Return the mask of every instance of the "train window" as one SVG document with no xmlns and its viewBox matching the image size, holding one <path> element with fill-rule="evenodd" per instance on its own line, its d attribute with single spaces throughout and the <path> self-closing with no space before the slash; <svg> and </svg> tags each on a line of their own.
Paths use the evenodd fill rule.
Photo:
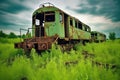
<svg viewBox="0 0 120 80">
<path fill-rule="evenodd" d="M 96 36 L 97 36 L 97 33 L 93 34 Z"/>
<path fill-rule="evenodd" d="M 82 25 L 79 21 L 78 26 L 78 28 L 82 30 Z"/>
<path fill-rule="evenodd" d="M 95 36 L 94 35 L 94 33 L 91 33 L 91 37 Z"/>
<path fill-rule="evenodd" d="M 88 28 L 86 26 L 86 31 L 88 31 Z"/>
<path fill-rule="evenodd" d="M 77 21 L 75 21 L 75 26 L 77 29 Z"/>
<path fill-rule="evenodd" d="M 85 27 L 85 31 L 87 31 L 87 27 Z"/>
<path fill-rule="evenodd" d="M 106 35 L 103 36 L 106 37 Z"/>
<path fill-rule="evenodd" d="M 70 25 L 73 26 L 73 22 L 71 17 L 70 20 Z"/>
<path fill-rule="evenodd" d="M 32 19 L 32 23 L 34 26 L 35 22 L 35 16 L 33 16 Z"/>
<path fill-rule="evenodd" d="M 55 13 L 53 12 L 45 12 L 45 22 L 51 22 L 55 21 Z"/>
<path fill-rule="evenodd" d="M 36 25 L 40 25 L 40 20 L 36 19 L 35 21 Z"/>
<path fill-rule="evenodd" d="M 90 29 L 89 26 L 87 31 L 90 32 Z"/>
<path fill-rule="evenodd" d="M 60 22 L 64 21 L 63 20 L 62 13 L 60 13 Z"/>
</svg>

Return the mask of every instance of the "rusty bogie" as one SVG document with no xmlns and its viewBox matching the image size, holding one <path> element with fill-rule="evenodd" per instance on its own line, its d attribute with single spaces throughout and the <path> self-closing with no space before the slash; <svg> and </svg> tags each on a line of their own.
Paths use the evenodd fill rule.
<svg viewBox="0 0 120 80">
<path fill-rule="evenodd" d="M 26 51 L 31 50 L 33 48 L 37 50 L 35 51 L 38 51 L 47 50 L 51 48 L 53 42 L 54 43 L 55 43 L 58 37 L 59 36 L 53 36 L 51 37 L 37 37 L 26 39 L 24 39 L 24 41 L 19 43 L 15 43 L 15 48 L 21 48 L 25 50 Z"/>
</svg>

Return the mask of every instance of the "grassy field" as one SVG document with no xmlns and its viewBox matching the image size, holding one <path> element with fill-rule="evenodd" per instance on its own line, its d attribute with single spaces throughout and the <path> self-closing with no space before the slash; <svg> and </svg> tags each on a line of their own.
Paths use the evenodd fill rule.
<svg viewBox="0 0 120 80">
<path fill-rule="evenodd" d="M 76 45 L 75 48 L 68 52 L 62 52 L 58 46 L 53 45 L 52 49 L 50 51 L 46 51 L 42 53 L 42 56 L 38 55 L 35 51 L 36 50 L 32 49 L 30 58 L 28 58 L 23 54 L 25 54 L 23 50 L 19 49 L 14 49 L 14 43 L 21 41 L 18 39 L 12 39 L 4 38 L 0 38 L 0 80 L 120 80 L 120 76 L 119 78 L 120 72 L 120 62 L 119 64 L 120 58 L 120 40 L 110 41 L 109 40 L 105 42 L 101 43 L 87 43 L 86 46 L 79 44 Z M 99 65 L 93 64 L 93 62 L 92 61 L 101 63 L 102 64 L 106 64 L 115 65 L 115 68 L 111 68 L 112 66 L 107 67 L 103 67 L 102 65 L 97 66 Z M 87 58 L 84 57 L 83 52 L 84 51 L 86 51 L 91 54 L 94 54 L 94 58 L 89 57 Z"/>
</svg>

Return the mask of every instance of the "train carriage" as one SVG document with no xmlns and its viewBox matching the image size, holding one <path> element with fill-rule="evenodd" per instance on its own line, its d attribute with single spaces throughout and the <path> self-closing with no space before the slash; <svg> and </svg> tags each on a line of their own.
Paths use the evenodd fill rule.
<svg viewBox="0 0 120 80">
<path fill-rule="evenodd" d="M 15 48 L 21 48 L 25 50 L 26 51 L 31 51 L 32 48 L 36 49 L 36 51 L 46 50 L 50 49 L 52 44 L 55 43 L 60 44 L 58 45 L 63 45 L 74 44 L 80 42 L 90 42 L 91 40 L 91 28 L 87 25 L 82 22 L 76 18 L 71 16 L 58 8 L 49 3 L 48 4 L 46 7 L 46 3 L 44 4 L 42 4 L 42 6 L 38 8 L 38 9 L 33 12 L 32 19 L 32 38 L 24 39 L 24 41 L 19 43 L 15 43 Z"/>
<path fill-rule="evenodd" d="M 93 42 L 101 42 L 106 41 L 106 35 L 100 32 L 96 31 L 92 31 L 91 34 L 92 43 Z"/>
<path fill-rule="evenodd" d="M 44 6 L 36 10 L 33 14 L 33 28 L 35 28 L 34 32 L 33 30 L 33 35 L 37 37 L 43 37 L 58 35 L 59 37 L 59 39 L 66 39 L 70 40 L 71 38 L 71 40 L 76 39 L 86 40 L 90 40 L 91 36 L 90 35 L 90 27 L 81 22 L 77 19 L 67 14 L 61 10 L 53 6 L 48 6 L 46 7 Z M 39 31 L 38 29 L 39 27 Z"/>
</svg>

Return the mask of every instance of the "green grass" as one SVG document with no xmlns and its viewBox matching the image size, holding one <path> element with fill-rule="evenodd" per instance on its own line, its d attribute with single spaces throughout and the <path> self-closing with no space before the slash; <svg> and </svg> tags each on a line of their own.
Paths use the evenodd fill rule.
<svg viewBox="0 0 120 80">
<path fill-rule="evenodd" d="M 96 57 L 95 58 L 96 61 L 99 61 L 104 63 L 119 64 L 120 64 L 119 62 L 120 56 L 120 40 L 115 40 L 117 41 L 109 41 L 101 43 L 91 43 L 93 44 L 89 43 L 85 45 L 87 46 L 84 46 L 80 47 L 82 46 L 77 46 L 78 49 L 77 50 L 81 52 L 83 50 L 85 50 L 93 54 L 95 54 Z"/>
<path fill-rule="evenodd" d="M 120 40 L 115 40 L 114 42 L 110 41 L 105 42 L 101 43 L 89 43 L 85 45 L 87 46 L 77 45 L 75 46 L 76 50 L 72 50 L 68 53 L 69 52 L 65 52 L 63 53 L 57 45 L 57 50 L 55 44 L 50 51 L 46 51 L 42 53 L 42 56 L 38 55 L 35 51 L 36 50 L 32 49 L 31 56 L 30 58 L 27 58 L 24 54 L 23 50 L 19 49 L 14 49 L 14 42 L 19 42 L 19 39 L 6 39 L 2 38 L 4 39 L 0 39 L 0 80 L 19 80 L 23 79 L 34 80 L 120 80 L 119 76 L 120 74 L 119 70 L 120 65 L 119 61 L 120 57 L 120 49 L 119 51 L 120 44 Z M 95 58 L 92 60 L 98 61 L 104 63 L 116 64 L 119 67 L 116 69 L 108 69 L 94 65 L 94 67 L 90 59 L 84 59 L 83 55 L 81 54 L 83 50 L 86 50 L 91 53 L 95 54 Z M 73 64 L 65 65 L 66 62 L 70 62 L 71 61 L 78 61 L 78 63 L 77 64 Z"/>
</svg>

